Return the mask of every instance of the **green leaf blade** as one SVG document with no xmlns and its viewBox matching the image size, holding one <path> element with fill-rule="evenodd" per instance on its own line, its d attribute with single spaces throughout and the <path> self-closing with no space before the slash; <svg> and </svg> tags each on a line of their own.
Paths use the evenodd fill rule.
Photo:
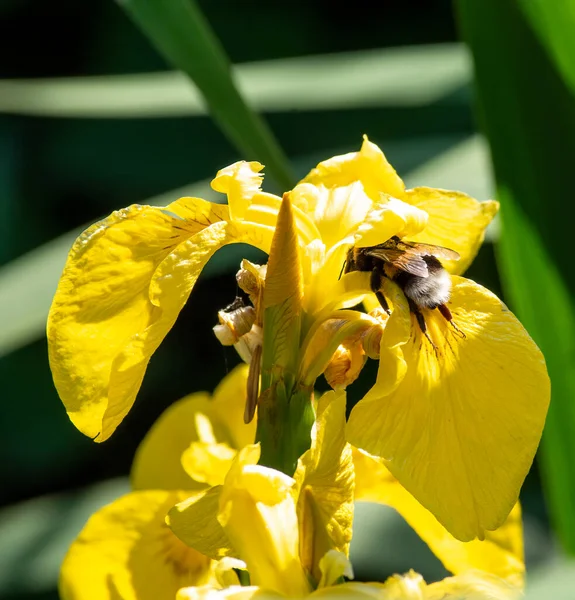
<svg viewBox="0 0 575 600">
<path fill-rule="evenodd" d="M 552 399 L 541 447 L 542 471 L 551 518 L 565 550 L 575 555 L 575 467 L 572 460 L 575 455 L 575 316 L 573 297 L 575 289 L 575 272 L 572 259 L 572 225 L 575 214 L 572 199 L 572 164 L 575 153 L 575 100 L 564 72 L 555 55 L 547 51 L 516 0 L 458 0 L 459 16 L 465 38 L 473 53 L 479 114 L 490 144 L 499 198 L 502 205 L 501 218 L 502 232 L 498 255 L 503 284 L 511 305 L 544 353 L 552 383 Z M 540 11 L 554 11 L 557 3 L 539 4 Z M 571 56 L 575 55 L 575 36 L 569 39 Z"/>
<path fill-rule="evenodd" d="M 283 189 L 290 189 L 294 183 L 287 159 L 267 125 L 247 104 L 240 93 L 233 79 L 230 65 L 224 51 L 198 7 L 192 0 L 166 0 L 162 2 L 151 2 L 147 0 L 122 0 L 120 4 L 147 36 L 167 61 L 186 73 L 194 82 L 202 93 L 215 120 L 246 159 L 258 159 L 265 164 L 269 173 Z"/>
</svg>

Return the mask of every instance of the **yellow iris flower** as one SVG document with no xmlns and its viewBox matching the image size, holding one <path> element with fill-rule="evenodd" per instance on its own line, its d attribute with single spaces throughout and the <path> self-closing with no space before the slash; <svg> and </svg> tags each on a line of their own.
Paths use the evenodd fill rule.
<svg viewBox="0 0 575 600">
<path fill-rule="evenodd" d="M 239 162 L 219 172 L 211 187 L 228 195 L 228 205 L 213 204 L 197 198 L 183 198 L 163 208 L 132 206 L 87 229 L 71 250 L 49 315 L 48 336 L 51 368 L 58 391 L 75 426 L 98 441 L 107 439 L 132 407 L 150 357 L 174 323 L 204 265 L 217 249 L 228 243 L 247 242 L 269 253 L 281 206 L 299 246 L 276 272 L 273 289 L 266 278 L 269 305 L 293 284 L 302 313 L 301 330 L 289 329 L 280 341 L 302 345 L 289 350 L 298 357 L 297 378 L 307 390 L 324 370 L 332 368 L 330 382 L 336 387 L 352 382 L 367 355 L 379 357 L 378 378 L 369 393 L 353 409 L 347 427 L 347 441 L 382 459 L 389 472 L 459 540 L 472 540 L 500 527 L 512 510 L 540 439 L 551 391 L 542 355 L 516 318 L 494 295 L 476 283 L 458 276 L 471 262 L 481 244 L 485 228 L 497 210 L 497 202 L 478 202 L 464 194 L 429 188 L 407 190 L 379 148 L 365 139 L 360 151 L 323 161 L 283 199 L 261 191 L 260 163 Z M 429 340 L 422 333 L 400 288 L 388 279 L 382 285 L 392 310 L 389 320 L 347 309 L 362 301 L 373 301 L 368 273 L 350 272 L 339 278 L 348 248 L 377 245 L 392 237 L 448 247 L 460 254 L 459 262 L 445 261 L 444 266 L 452 275 L 452 292 L 448 305 L 457 328 L 451 326 L 436 310 L 423 309 Z M 333 364 L 334 352 L 346 363 L 344 370 Z M 376 330 L 379 334 L 369 340 L 357 336 Z"/>
<path fill-rule="evenodd" d="M 174 532 L 188 544 L 215 559 L 223 557 L 218 568 L 218 586 L 195 586 L 182 589 L 177 596 L 178 600 L 201 598 L 251 598 L 358 597 L 390 599 L 490 598 L 494 600 L 516 597 L 521 591 L 523 572 L 521 522 L 518 508 L 505 525 L 487 540 L 463 543 L 456 540 L 386 472 L 384 466 L 374 467 L 375 460 L 353 449 L 343 438 L 345 418 L 345 393 L 328 391 L 319 401 L 315 434 L 311 449 L 302 456 L 293 478 L 273 469 L 258 465 L 259 446 L 248 446 L 239 452 L 222 484 L 182 502 L 169 512 L 168 521 Z M 412 572 L 404 577 L 394 576 L 385 583 L 344 583 L 343 577 L 352 578 L 353 574 L 347 557 L 351 531 L 354 493 L 356 499 L 370 499 L 391 504 L 423 533 L 431 548 L 456 575 L 428 586 L 420 576 Z M 241 577 L 229 572 L 225 578 L 222 573 L 232 568 L 248 570 L 250 586 L 240 587 Z"/>
<path fill-rule="evenodd" d="M 455 539 L 393 478 L 381 462 L 344 442 L 345 393 L 329 392 L 319 402 L 313 447 L 302 457 L 294 478 L 257 465 L 258 447 L 252 445 L 256 425 L 243 423 L 242 409 L 246 391 L 247 367 L 239 366 L 224 379 L 211 397 L 205 393 L 192 394 L 171 406 L 162 414 L 138 449 L 131 474 L 133 491 L 94 514 L 70 549 L 61 569 L 60 592 L 63 600 L 121 599 L 128 600 L 172 600 L 180 587 L 179 599 L 204 597 L 216 589 L 224 597 L 252 597 L 255 587 L 236 588 L 239 581 L 231 568 L 247 568 L 253 583 L 258 583 L 258 598 L 264 594 L 311 595 L 351 594 L 389 598 L 440 598 L 449 590 L 504 590 L 513 592 L 522 588 L 524 572 L 521 519 L 518 505 L 500 530 L 489 533 L 486 540 L 464 543 Z M 418 574 L 393 578 L 385 584 L 350 584 L 334 586 L 343 574 L 351 575 L 347 555 L 352 534 L 353 500 L 378 502 L 394 507 L 411 525 L 455 577 L 427 587 Z M 167 527 L 164 519 L 170 508 L 170 524 L 184 541 L 179 540 Z M 206 477 L 206 460 L 212 468 Z"/>
<path fill-rule="evenodd" d="M 173 600 L 178 589 L 184 586 L 216 583 L 214 561 L 187 546 L 172 533 L 165 523 L 166 515 L 173 505 L 223 480 L 237 449 L 253 441 L 256 426 L 244 424 L 237 400 L 245 396 L 247 367 L 242 365 L 231 372 L 215 390 L 213 397 L 204 392 L 192 394 L 173 404 L 161 416 L 138 448 L 131 474 L 132 492 L 116 500 L 95 513 L 71 546 L 61 568 L 59 587 L 62 600 Z M 210 472 L 206 472 L 206 460 L 210 465 Z"/>
</svg>

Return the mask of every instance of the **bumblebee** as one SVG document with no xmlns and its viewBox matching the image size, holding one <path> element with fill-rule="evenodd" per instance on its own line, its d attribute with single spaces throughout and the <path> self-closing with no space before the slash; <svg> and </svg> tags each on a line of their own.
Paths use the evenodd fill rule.
<svg viewBox="0 0 575 600">
<path fill-rule="evenodd" d="M 445 319 L 455 327 L 451 313 L 446 304 L 450 298 L 451 288 L 451 277 L 438 259 L 457 260 L 461 257 L 457 252 L 444 247 L 402 240 L 395 236 L 380 245 L 367 247 L 353 247 L 349 249 L 344 267 L 344 273 L 355 271 L 370 272 L 370 286 L 383 309 L 389 314 L 389 306 L 385 297 L 381 290 L 383 277 L 393 281 L 401 288 L 407 299 L 411 311 L 415 316 L 422 332 L 427 336 L 427 327 L 421 309 L 438 309 Z"/>
</svg>

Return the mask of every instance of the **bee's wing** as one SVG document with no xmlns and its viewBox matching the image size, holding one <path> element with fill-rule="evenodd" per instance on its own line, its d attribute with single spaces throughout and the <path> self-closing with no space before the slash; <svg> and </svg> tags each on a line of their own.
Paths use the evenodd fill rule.
<svg viewBox="0 0 575 600">
<path fill-rule="evenodd" d="M 401 241 L 397 242 L 397 248 L 411 255 L 421 256 L 430 255 L 448 260 L 459 260 L 460 254 L 455 251 L 445 247 L 422 243 L 405 241 Z"/>
<path fill-rule="evenodd" d="M 412 253 L 396 248 L 372 247 L 367 252 L 368 255 L 382 260 L 392 265 L 397 268 L 409 273 L 423 278 L 427 278 L 429 274 L 427 265 L 423 259 L 416 254 Z"/>
</svg>

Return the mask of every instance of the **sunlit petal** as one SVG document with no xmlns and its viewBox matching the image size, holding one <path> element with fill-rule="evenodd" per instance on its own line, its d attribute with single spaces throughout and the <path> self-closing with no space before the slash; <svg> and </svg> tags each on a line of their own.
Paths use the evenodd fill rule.
<svg viewBox="0 0 575 600">
<path fill-rule="evenodd" d="M 456 327 L 452 326 L 436 311 L 423 311 L 432 343 L 423 336 L 405 301 L 398 295 L 393 302 L 394 310 L 382 336 L 380 364 L 377 383 L 352 411 L 348 425 L 348 440 L 356 446 L 385 459 L 390 472 L 457 538 L 464 541 L 485 537 L 485 530 L 493 530 L 501 526 L 517 501 L 519 489 L 532 462 L 541 434 L 549 401 L 550 387 L 543 356 L 516 318 L 494 295 L 472 281 L 453 276 L 453 292 L 449 306 Z"/>
<path fill-rule="evenodd" d="M 237 231 L 228 231 L 227 223 L 221 219 L 227 215 L 227 208 L 196 199 L 183 198 L 166 209 L 141 206 L 133 206 L 118 212 L 91 227 L 78 238 L 70 253 L 51 308 L 48 323 L 48 336 L 50 363 L 55 383 L 72 421 L 83 433 L 100 441 L 107 439 L 129 410 L 137 393 L 150 357 L 173 324 L 204 264 L 219 247 L 236 240 Z M 188 220 L 178 215 L 178 211 L 194 215 L 197 221 Z M 163 291 L 168 291 L 169 298 L 162 302 Z M 242 230 L 239 237 L 246 237 L 246 231 Z"/>
<path fill-rule="evenodd" d="M 426 228 L 420 233 L 408 236 L 410 240 L 446 247 L 456 251 L 460 256 L 459 261 L 442 261 L 445 267 L 454 274 L 461 274 L 468 268 L 478 251 L 483 241 L 486 228 L 498 211 L 499 203 L 495 201 L 480 202 L 465 194 L 460 192 L 424 187 L 418 187 L 407 191 L 403 199 L 408 203 L 425 211 L 430 216 Z"/>
<path fill-rule="evenodd" d="M 214 190 L 228 195 L 228 204 L 231 218 L 235 220 L 244 218 L 245 212 L 252 202 L 253 198 L 256 194 L 261 193 L 261 186 L 263 179 L 263 174 L 260 173 L 264 167 L 261 163 L 255 161 L 249 162 L 243 161 L 239 161 L 220 170 L 212 181 L 211 186 Z"/>
<path fill-rule="evenodd" d="M 350 234 L 365 218 L 372 206 L 373 200 L 366 195 L 360 181 L 344 186 L 328 188 L 321 184 L 302 183 L 296 186 L 289 195 L 294 206 L 310 216 L 315 224 L 324 244 L 329 248 Z"/>
<path fill-rule="evenodd" d="M 172 505 L 185 497 L 185 493 L 179 492 L 146 491 L 128 494 L 100 510 L 92 516 L 69 550 L 62 566 L 59 585 L 60 595 L 63 600 L 116 600 L 118 596 L 125 600 L 173 600 L 178 589 L 185 586 L 206 584 L 212 580 L 212 565 L 209 559 L 183 544 L 169 529 L 164 522 L 165 515 Z"/>
<path fill-rule="evenodd" d="M 473 569 L 478 569 L 500 577 L 518 588 L 522 588 L 525 570 L 523 555 L 523 542 L 520 505 L 516 504 L 506 521 L 498 530 L 486 532 L 485 541 L 461 542 L 453 537 L 437 520 L 430 512 L 426 509 L 394 478 L 381 461 L 354 448 L 355 485 L 355 498 L 359 501 L 377 502 L 393 507 L 428 545 L 449 571 L 455 574 L 463 573 Z"/>
<path fill-rule="evenodd" d="M 379 200 L 374 203 L 373 207 L 367 214 L 365 219 L 356 231 L 354 244 L 359 247 L 375 246 L 389 240 L 392 236 L 405 237 L 411 237 L 423 230 L 426 226 L 429 217 L 425 211 L 390 196 L 382 194 Z"/>
<path fill-rule="evenodd" d="M 367 194 L 373 199 L 378 199 L 380 191 L 401 199 L 404 191 L 404 184 L 377 145 L 371 143 L 365 135 L 360 151 L 334 157 L 322 162 L 306 176 L 303 182 L 329 187 L 344 186 L 351 184 L 357 181 L 361 182 Z"/>
</svg>

